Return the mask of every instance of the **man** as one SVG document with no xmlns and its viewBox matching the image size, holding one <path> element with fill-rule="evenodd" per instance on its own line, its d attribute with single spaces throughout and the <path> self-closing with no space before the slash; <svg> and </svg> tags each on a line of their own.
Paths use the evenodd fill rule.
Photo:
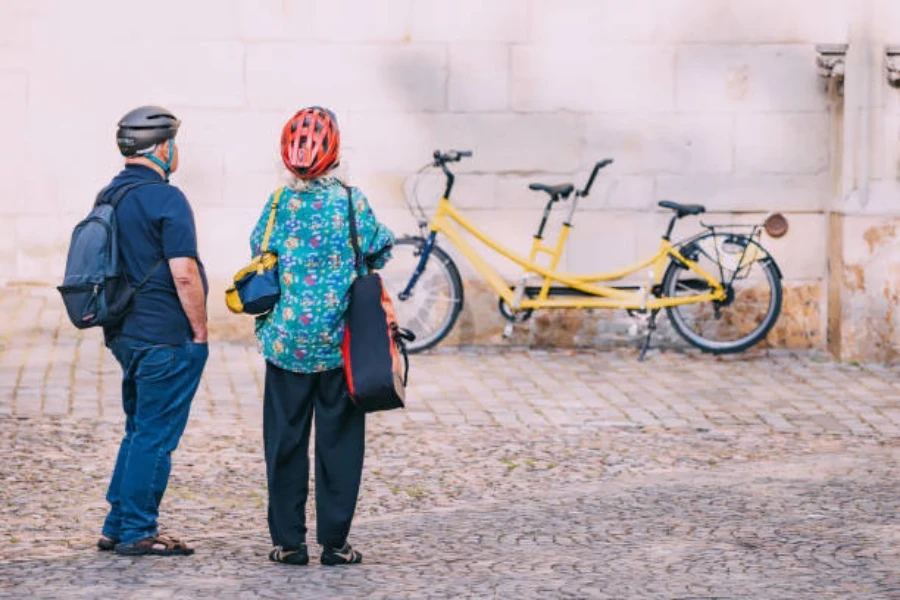
<svg viewBox="0 0 900 600">
<path fill-rule="evenodd" d="M 158 509 L 168 482 L 171 465 L 170 454 L 177 446 L 186 425 L 191 404 L 208 357 L 206 300 L 208 288 L 204 270 L 198 256 L 195 226 L 191 207 L 182 192 L 168 183 L 168 177 L 179 168 L 179 154 L 175 139 L 180 121 L 166 109 L 147 105 L 129 112 L 118 122 L 117 142 L 126 166 L 100 195 L 130 187 L 116 206 L 119 247 L 125 278 L 138 288 L 131 308 L 119 325 L 105 328 L 106 343 L 123 369 L 122 396 L 126 425 L 107 496 L 110 507 L 97 548 L 123 555 L 190 555 L 194 549 L 176 538 L 160 535 L 157 526 Z"/>
</svg>

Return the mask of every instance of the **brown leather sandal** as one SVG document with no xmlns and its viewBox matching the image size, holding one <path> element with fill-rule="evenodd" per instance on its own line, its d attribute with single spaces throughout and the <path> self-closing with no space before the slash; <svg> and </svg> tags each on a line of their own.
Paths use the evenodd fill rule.
<svg viewBox="0 0 900 600">
<path fill-rule="evenodd" d="M 116 546 L 115 550 L 118 555 L 131 556 L 149 555 L 170 556 L 188 556 L 194 554 L 194 548 L 179 540 L 169 536 L 157 535 L 131 544 L 120 544 Z"/>
</svg>

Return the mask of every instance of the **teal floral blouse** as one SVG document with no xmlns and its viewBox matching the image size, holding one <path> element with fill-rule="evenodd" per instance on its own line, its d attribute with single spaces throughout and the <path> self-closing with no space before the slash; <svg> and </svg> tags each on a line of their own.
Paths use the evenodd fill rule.
<svg viewBox="0 0 900 600">
<path fill-rule="evenodd" d="M 314 373 L 342 367 L 341 346 L 350 285 L 355 276 L 349 233 L 347 192 L 336 178 L 323 178 L 313 182 L 302 192 L 285 189 L 278 206 L 269 250 L 278 254 L 281 285 L 280 301 L 270 313 L 257 319 L 256 330 L 260 352 L 267 361 L 281 368 L 300 373 Z M 390 231 L 378 222 L 365 196 L 354 187 L 352 193 L 361 250 L 371 268 L 382 268 L 389 258 L 394 238 Z M 251 252 L 258 255 L 275 193 L 269 199 L 250 237 Z"/>
</svg>

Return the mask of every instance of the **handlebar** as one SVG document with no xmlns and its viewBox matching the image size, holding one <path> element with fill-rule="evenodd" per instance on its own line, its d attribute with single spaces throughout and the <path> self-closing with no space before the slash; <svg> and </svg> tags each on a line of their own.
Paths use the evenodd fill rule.
<svg viewBox="0 0 900 600">
<path fill-rule="evenodd" d="M 614 162 L 614 159 L 605 159 L 597 162 L 584 188 L 576 194 L 580 197 L 584 197 L 588 195 L 596 177 L 600 169 L 605 167 Z"/>
<path fill-rule="evenodd" d="M 470 157 L 473 155 L 472 151 L 463 151 L 453 150 L 443 153 L 439 150 L 436 150 L 433 155 L 434 159 L 433 166 L 441 168 L 447 178 L 447 184 L 445 190 L 444 197 L 449 198 L 455 179 L 455 175 L 447 168 L 447 163 L 454 162 L 458 162 L 465 157 Z"/>
<path fill-rule="evenodd" d="M 439 150 L 436 150 L 433 155 L 434 159 L 434 166 L 442 166 L 449 162 L 458 162 L 463 158 L 472 157 L 473 155 L 472 151 L 463 151 L 453 150 L 443 153 Z"/>
<path fill-rule="evenodd" d="M 458 162 L 463 158 L 473 157 L 473 151 L 468 151 L 452 150 L 445 152 L 436 149 L 433 154 L 433 166 L 441 168 L 447 177 L 447 184 L 444 197 L 449 198 L 450 194 L 455 178 L 454 174 L 447 168 L 447 163 Z M 577 197 L 584 197 L 588 195 L 599 171 L 601 169 L 613 163 L 613 159 L 605 159 L 596 163 L 587 182 L 582 190 L 576 192 Z"/>
</svg>

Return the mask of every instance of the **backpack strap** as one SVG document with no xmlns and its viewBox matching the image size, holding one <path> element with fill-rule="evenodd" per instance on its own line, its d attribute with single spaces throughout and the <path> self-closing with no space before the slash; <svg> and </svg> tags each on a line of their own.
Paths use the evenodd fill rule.
<svg viewBox="0 0 900 600">
<path fill-rule="evenodd" d="M 146 275 L 135 288 L 135 292 L 136 292 L 143 288 L 150 279 L 154 273 L 155 273 L 165 260 L 165 258 L 158 260 Z"/>
<path fill-rule="evenodd" d="M 99 193 L 95 202 L 95 207 L 104 204 L 110 204 L 115 210 L 120 202 L 133 190 L 146 185 L 157 185 L 164 182 L 144 181 L 139 181 L 114 187 L 112 184 L 106 187 Z M 158 260 L 146 275 L 135 288 L 135 293 L 145 286 L 165 260 L 165 258 Z M 145 220 L 150 221 L 149 216 L 142 205 L 138 202 L 137 206 Z"/>
<path fill-rule="evenodd" d="M 109 204 L 115 209 L 123 198 L 133 190 L 144 185 L 150 185 L 156 183 L 151 181 L 140 181 L 116 186 L 111 184 L 100 191 L 95 201 L 95 207 L 104 204 Z"/>
<path fill-rule="evenodd" d="M 351 244 L 354 252 L 354 268 L 358 276 L 362 276 L 362 266 L 364 262 L 363 256 L 359 246 L 358 237 L 358 232 L 353 203 L 352 198 L 352 189 L 342 183 L 347 193 L 348 203 L 348 213 Z"/>
</svg>

